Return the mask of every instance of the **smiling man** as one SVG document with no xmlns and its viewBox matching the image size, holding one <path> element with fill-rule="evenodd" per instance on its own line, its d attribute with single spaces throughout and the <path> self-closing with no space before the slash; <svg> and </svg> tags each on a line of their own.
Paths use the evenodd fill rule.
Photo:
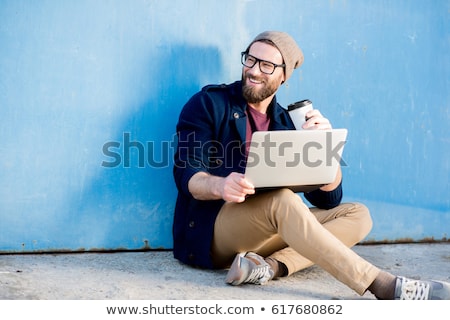
<svg viewBox="0 0 450 320">
<path fill-rule="evenodd" d="M 273 98 L 279 86 L 283 83 L 285 78 L 284 71 L 285 64 L 282 63 L 283 59 L 280 52 L 273 46 L 266 42 L 256 42 L 250 49 L 245 52 L 241 53 L 242 57 L 242 63 L 247 69 L 242 75 L 242 92 L 244 97 L 249 105 L 261 113 L 266 113 L 268 105 Z M 253 68 L 254 64 L 258 64 L 258 68 Z M 265 75 L 272 75 L 272 77 L 268 77 Z M 263 59 L 272 59 L 270 61 Z"/>
<path fill-rule="evenodd" d="M 238 285 L 246 283 L 263 284 L 274 278 L 287 276 L 312 265 L 317 264 L 336 278 L 361 295 L 370 290 L 378 299 L 449 299 L 450 287 L 447 283 L 432 281 L 417 281 L 395 276 L 379 269 L 356 254 L 351 247 L 363 239 L 371 230 L 372 222 L 368 209 L 360 203 L 342 203 L 342 173 L 340 168 L 333 183 L 303 194 L 312 207 L 307 206 L 299 195 L 286 188 L 257 193 L 252 184 L 245 179 L 244 172 L 252 132 L 271 130 L 295 130 L 294 125 L 287 111 L 276 102 L 276 91 L 303 62 L 303 54 L 294 39 L 285 32 L 267 31 L 258 35 L 241 55 L 242 68 L 242 80 L 226 85 L 211 85 L 204 88 L 190 99 L 182 109 L 177 126 L 178 144 L 174 162 L 174 176 L 178 192 L 173 225 L 174 247 L 174 257 L 185 263 L 200 268 L 229 268 L 225 282 L 231 285 Z M 331 129 L 331 123 L 317 109 L 307 112 L 307 120 L 302 127 L 306 130 L 322 130 Z"/>
</svg>

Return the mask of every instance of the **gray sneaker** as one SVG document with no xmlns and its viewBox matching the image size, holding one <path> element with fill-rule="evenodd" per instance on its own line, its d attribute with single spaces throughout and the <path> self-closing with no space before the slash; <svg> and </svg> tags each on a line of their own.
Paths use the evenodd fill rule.
<svg viewBox="0 0 450 320">
<path fill-rule="evenodd" d="M 450 284 L 445 282 L 437 281 L 424 281 L 408 279 L 403 277 L 397 277 L 395 291 L 395 295 L 394 299 L 399 300 L 450 300 Z"/>
<path fill-rule="evenodd" d="M 226 283 L 233 285 L 239 285 L 243 283 L 249 283 L 262 285 L 266 284 L 269 280 L 273 278 L 274 274 L 272 269 L 269 264 L 265 261 L 263 257 L 251 252 L 243 253 L 237 254 L 228 272 L 226 279 Z"/>
</svg>

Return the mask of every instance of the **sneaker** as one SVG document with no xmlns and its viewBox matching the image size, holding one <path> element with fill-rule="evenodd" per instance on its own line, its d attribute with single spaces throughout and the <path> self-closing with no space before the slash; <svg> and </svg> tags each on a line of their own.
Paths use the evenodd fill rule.
<svg viewBox="0 0 450 320">
<path fill-rule="evenodd" d="M 233 285 L 239 285 L 243 283 L 250 283 L 262 285 L 266 284 L 269 280 L 273 278 L 274 272 L 268 263 L 264 259 L 264 258 L 252 252 L 244 253 L 237 254 L 230 268 L 226 278 L 226 283 Z"/>
<path fill-rule="evenodd" d="M 437 281 L 424 281 L 408 279 L 403 277 L 397 277 L 395 290 L 395 294 L 394 299 L 399 300 L 450 300 L 450 284 L 445 282 Z"/>
</svg>

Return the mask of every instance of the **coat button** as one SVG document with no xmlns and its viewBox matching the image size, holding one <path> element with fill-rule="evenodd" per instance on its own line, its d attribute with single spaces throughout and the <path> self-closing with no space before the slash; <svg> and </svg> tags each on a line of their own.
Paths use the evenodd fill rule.
<svg viewBox="0 0 450 320">
<path fill-rule="evenodd" d="M 221 159 L 216 159 L 216 161 L 215 161 L 218 166 L 219 164 L 219 166 L 223 164 L 223 160 Z"/>
<path fill-rule="evenodd" d="M 240 116 L 239 115 L 236 111 L 233 115 L 235 119 L 239 119 Z"/>
<path fill-rule="evenodd" d="M 195 226 L 195 222 L 194 221 L 190 221 L 189 223 L 189 227 L 192 228 Z"/>
</svg>

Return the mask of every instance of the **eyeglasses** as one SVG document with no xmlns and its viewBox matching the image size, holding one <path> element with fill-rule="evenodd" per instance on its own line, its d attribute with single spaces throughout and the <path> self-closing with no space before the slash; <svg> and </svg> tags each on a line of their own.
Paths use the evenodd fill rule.
<svg viewBox="0 0 450 320">
<path fill-rule="evenodd" d="M 241 62 L 244 66 L 249 68 L 253 68 L 255 64 L 259 62 L 259 68 L 261 72 L 269 75 L 273 74 L 276 68 L 279 67 L 283 67 L 283 68 L 287 65 L 283 64 L 276 64 L 269 61 L 259 59 L 251 55 L 246 52 L 242 52 L 241 55 Z"/>
</svg>

